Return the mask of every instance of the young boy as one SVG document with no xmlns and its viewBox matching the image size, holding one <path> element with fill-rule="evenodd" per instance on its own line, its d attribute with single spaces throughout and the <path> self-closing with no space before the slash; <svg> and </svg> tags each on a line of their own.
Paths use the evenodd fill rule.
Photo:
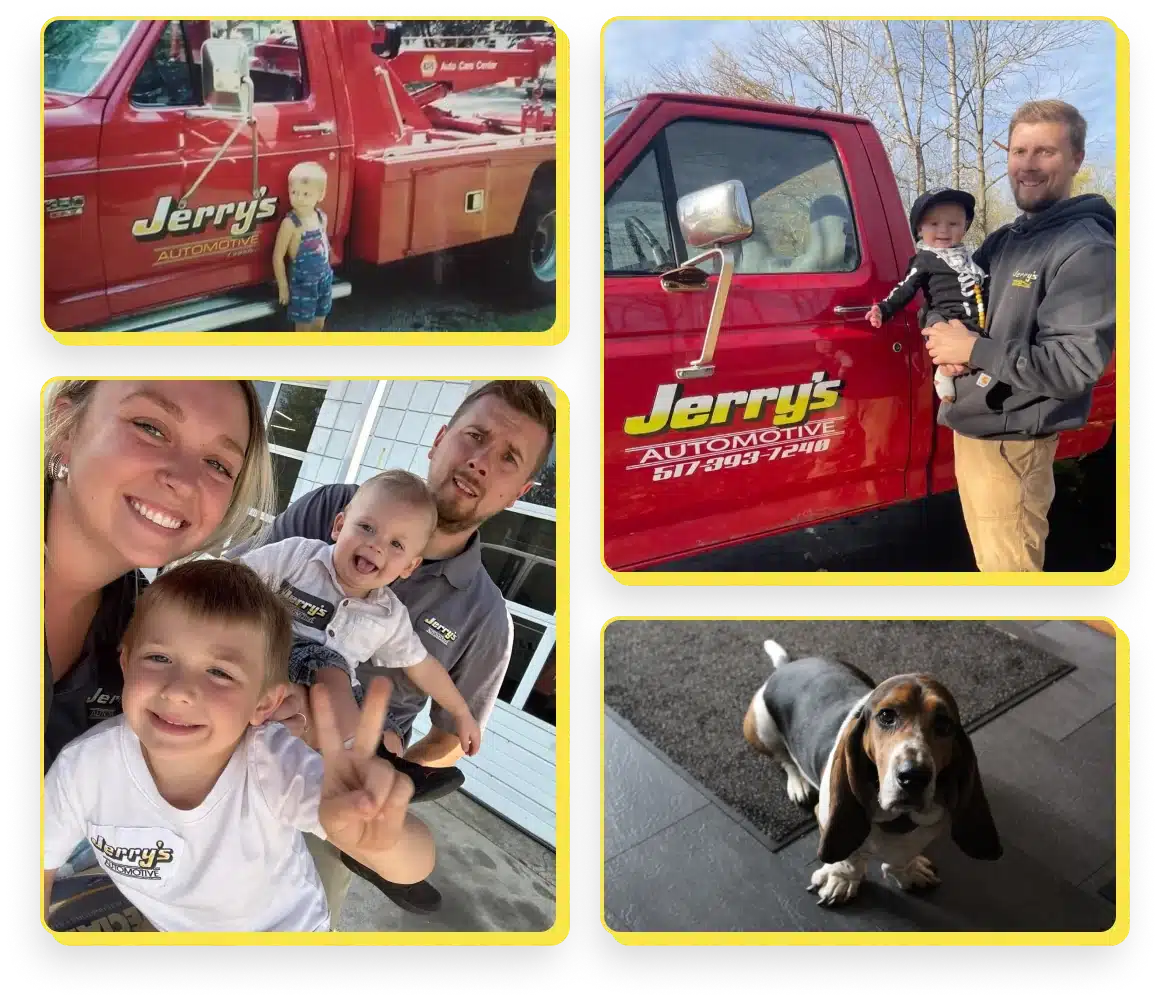
<svg viewBox="0 0 1160 1000">
<path fill-rule="evenodd" d="M 952 188 L 922 194 L 914 203 L 910 215 L 912 233 L 917 242 L 917 252 L 908 265 L 906 276 L 883 301 L 875 304 L 864 317 L 877 329 L 911 301 L 920 289 L 925 293 L 927 304 L 919 324 L 923 329 L 937 322 L 956 319 L 980 335 L 985 325 L 985 288 L 987 277 L 961 241 L 973 220 L 975 200 L 970 193 Z M 936 392 L 943 401 L 950 402 L 956 398 L 954 370 L 949 366 L 938 366 L 935 377 Z M 990 376 L 979 375 L 981 386 L 990 381 Z"/>
<path fill-rule="evenodd" d="M 290 171 L 288 181 L 291 210 L 282 221 L 276 237 L 273 258 L 273 265 L 280 304 L 288 307 L 288 316 L 298 332 L 321 331 L 332 308 L 333 271 L 330 265 L 326 215 L 320 206 L 326 192 L 327 176 L 325 169 L 319 163 L 307 161 L 296 164 Z M 286 263 L 288 257 L 290 264 L 288 281 Z"/>
<path fill-rule="evenodd" d="M 238 558 L 267 578 L 277 581 L 290 603 L 295 639 L 290 662 L 290 680 L 311 685 L 311 708 L 319 685 L 325 688 L 345 739 L 353 736 L 362 690 L 355 671 L 364 661 L 386 670 L 401 670 L 407 681 L 429 696 L 454 717 L 461 746 L 467 755 L 477 754 L 481 740 L 480 727 L 444 667 L 427 652 L 411 624 L 406 609 L 388 586 L 416 570 L 436 525 L 437 514 L 433 497 L 423 479 L 405 470 L 391 470 L 372 477 L 358 489 L 345 511 L 338 516 L 332 535 L 335 544 L 294 537 L 246 552 Z"/>
<path fill-rule="evenodd" d="M 263 724 L 283 696 L 291 629 L 283 602 L 249 568 L 217 560 L 191 562 L 159 576 L 138 601 L 122 643 L 123 713 L 89 730 L 63 749 L 44 780 L 44 882 L 46 915 L 54 873 L 82 838 L 89 841 L 103 870 L 156 930 L 168 931 L 327 931 L 330 919 L 321 883 L 302 833 L 328 838 L 391 881 L 417 882 L 434 866 L 432 839 L 424 824 L 405 814 L 411 783 L 373 755 L 388 695 L 377 685 L 359 729 L 357 750 L 344 751 L 325 705 L 318 717 L 326 756 L 320 756 L 278 723 Z"/>
</svg>

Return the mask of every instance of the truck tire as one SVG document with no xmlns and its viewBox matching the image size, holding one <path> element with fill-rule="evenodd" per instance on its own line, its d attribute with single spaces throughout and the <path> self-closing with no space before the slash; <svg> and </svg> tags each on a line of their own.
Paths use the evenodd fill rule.
<svg viewBox="0 0 1160 1000">
<path fill-rule="evenodd" d="M 556 241 L 555 212 L 556 202 L 553 170 L 535 176 L 523 206 L 514 235 L 507 241 L 506 251 L 497 255 L 504 281 L 518 297 L 530 304 L 540 305 L 554 303 L 556 287 Z"/>
</svg>

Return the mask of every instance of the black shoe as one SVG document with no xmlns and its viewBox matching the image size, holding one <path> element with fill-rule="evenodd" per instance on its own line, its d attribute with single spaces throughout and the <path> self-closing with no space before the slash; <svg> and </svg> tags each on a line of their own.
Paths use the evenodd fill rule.
<svg viewBox="0 0 1160 1000">
<path fill-rule="evenodd" d="M 448 795 L 463 785 L 465 778 L 461 771 L 454 767 L 427 767 L 398 756 L 385 748 L 380 742 L 376 754 L 386 760 L 397 770 L 406 775 L 412 780 L 415 790 L 412 801 L 417 802 L 430 801 Z"/>
<path fill-rule="evenodd" d="M 407 885 L 390 882 L 346 854 L 341 854 L 342 861 L 349 870 L 361 877 L 380 891 L 399 907 L 409 912 L 422 915 L 432 914 L 440 909 L 442 897 L 438 890 L 427 881 Z"/>
</svg>

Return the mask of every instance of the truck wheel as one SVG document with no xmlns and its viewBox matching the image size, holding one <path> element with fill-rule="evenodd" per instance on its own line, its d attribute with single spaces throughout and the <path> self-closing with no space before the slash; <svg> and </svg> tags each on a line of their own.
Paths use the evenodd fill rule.
<svg viewBox="0 0 1160 1000">
<path fill-rule="evenodd" d="M 499 256 L 503 262 L 506 280 L 520 296 L 531 303 L 544 304 L 555 302 L 556 276 L 556 223 L 554 182 L 549 178 L 545 181 L 535 180 L 526 198 L 516 230 L 509 242 L 508 252 Z"/>
</svg>

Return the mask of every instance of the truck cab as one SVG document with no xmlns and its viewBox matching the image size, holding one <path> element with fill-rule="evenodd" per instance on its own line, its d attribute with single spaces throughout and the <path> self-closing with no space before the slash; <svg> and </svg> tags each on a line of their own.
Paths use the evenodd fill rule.
<svg viewBox="0 0 1160 1000">
<path fill-rule="evenodd" d="M 613 572 L 653 568 L 672 560 L 886 506 L 955 487 L 951 433 L 937 425 L 932 369 L 919 329 L 917 300 L 877 331 L 863 317 L 900 279 L 915 248 L 889 159 L 874 126 L 865 118 L 765 103 L 696 95 L 652 94 L 609 111 L 605 126 L 604 280 L 604 560 Z M 1111 369 L 1098 388 L 1091 423 L 1061 439 L 1060 457 L 1093 451 L 1106 441 L 1115 415 Z"/>
<path fill-rule="evenodd" d="M 45 204 L 45 319 L 54 330 L 98 325 L 112 316 L 262 282 L 269 272 L 275 234 L 286 208 L 286 178 L 291 165 L 306 158 L 320 161 L 330 174 L 323 210 L 340 228 L 330 236 L 340 262 L 346 221 L 340 206 L 350 195 L 352 164 L 349 113 L 332 82 L 325 22 L 125 21 L 54 21 L 45 28 L 45 199 L 67 207 L 57 215 Z M 235 120 L 212 116 L 202 93 L 201 44 L 211 37 L 241 37 L 250 45 L 258 184 L 254 187 L 249 130 L 237 135 L 208 171 L 236 128 Z"/>
</svg>

